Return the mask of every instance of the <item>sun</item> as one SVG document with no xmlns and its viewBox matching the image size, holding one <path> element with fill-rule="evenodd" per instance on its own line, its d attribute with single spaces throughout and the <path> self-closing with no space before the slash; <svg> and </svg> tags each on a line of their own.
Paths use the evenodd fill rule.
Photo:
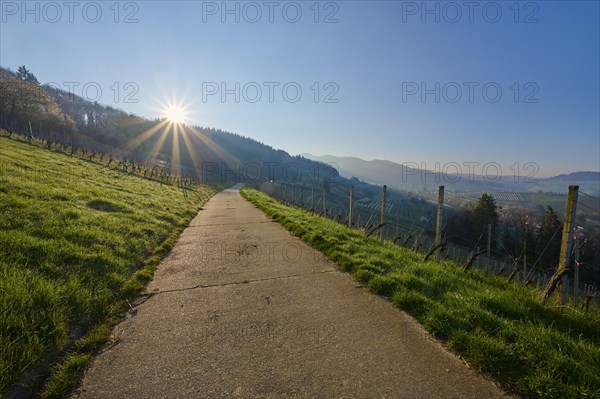
<svg viewBox="0 0 600 399">
<path fill-rule="evenodd" d="M 174 105 L 170 105 L 164 109 L 164 115 L 170 122 L 179 124 L 185 122 L 186 118 L 186 112 L 184 108 L 180 106 Z"/>
</svg>

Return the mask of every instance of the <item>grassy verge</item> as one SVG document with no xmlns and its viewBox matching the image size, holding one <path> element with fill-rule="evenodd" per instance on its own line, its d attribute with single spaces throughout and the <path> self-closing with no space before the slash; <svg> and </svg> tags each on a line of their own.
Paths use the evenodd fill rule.
<svg viewBox="0 0 600 399">
<path fill-rule="evenodd" d="M 571 309 L 541 304 L 535 290 L 508 283 L 505 278 L 484 276 L 479 270 L 464 272 L 453 262 L 422 262 L 423 256 L 389 243 L 382 244 L 357 231 L 299 209 L 286 206 L 256 190 L 243 189 L 243 196 L 298 237 L 323 253 L 353 275 L 374 292 L 389 297 L 393 303 L 413 316 L 431 333 L 467 360 L 473 368 L 492 376 L 510 390 L 528 398 L 585 398 L 600 397 L 600 315 L 590 312 L 584 313 Z"/>
<path fill-rule="evenodd" d="M 108 338 L 111 327 L 121 316 L 128 302 L 149 280 L 155 267 L 172 246 L 179 235 L 207 199 L 215 193 L 215 188 L 198 186 L 185 197 L 178 188 L 139 178 L 101 165 L 0 136 L 0 395 L 14 389 L 14 383 L 25 384 L 24 392 L 37 390 L 40 377 L 50 375 L 40 397 L 61 397 L 73 387 L 92 355 Z"/>
</svg>

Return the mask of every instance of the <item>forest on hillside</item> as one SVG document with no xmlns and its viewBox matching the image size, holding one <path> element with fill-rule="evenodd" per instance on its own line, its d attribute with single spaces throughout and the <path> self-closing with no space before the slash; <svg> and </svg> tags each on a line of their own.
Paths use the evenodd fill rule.
<svg viewBox="0 0 600 399">
<path fill-rule="evenodd" d="M 111 153 L 114 157 L 137 162 L 152 162 L 169 165 L 172 172 L 205 179 L 266 181 L 276 179 L 288 180 L 338 178 L 337 170 L 323 163 L 313 161 L 278 150 L 250 138 L 211 127 L 195 126 L 171 123 L 165 119 L 149 120 L 113 107 L 89 101 L 79 96 L 48 85 L 40 85 L 34 74 L 23 65 L 16 72 L 0 67 L 0 125 L 8 129 L 98 152 Z"/>
</svg>

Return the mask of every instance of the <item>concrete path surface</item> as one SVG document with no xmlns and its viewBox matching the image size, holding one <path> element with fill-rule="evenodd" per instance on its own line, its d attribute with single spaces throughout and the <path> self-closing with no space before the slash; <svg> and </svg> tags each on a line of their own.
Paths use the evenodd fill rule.
<svg viewBox="0 0 600 399">
<path fill-rule="evenodd" d="M 154 293 L 114 329 L 111 342 L 87 370 L 77 396 L 84 398 L 370 398 L 503 398 L 508 397 L 491 382 L 478 375 L 427 335 L 412 319 L 385 300 L 368 292 L 316 251 L 304 244 L 241 197 L 237 186 L 218 194 L 210 200 L 181 236 L 171 254 L 162 262 L 147 290 Z"/>
</svg>

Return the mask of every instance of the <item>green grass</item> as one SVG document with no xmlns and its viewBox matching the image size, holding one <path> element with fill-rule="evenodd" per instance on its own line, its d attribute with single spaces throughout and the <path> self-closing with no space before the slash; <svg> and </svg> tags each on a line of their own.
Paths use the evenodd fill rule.
<svg viewBox="0 0 600 399">
<path fill-rule="evenodd" d="M 242 195 L 298 237 L 323 253 L 353 275 L 373 292 L 389 297 L 393 304 L 415 317 L 427 330 L 468 361 L 472 367 L 493 377 L 509 390 L 527 398 L 585 398 L 600 397 L 600 315 L 592 312 L 583 313 L 572 309 L 541 304 L 538 291 L 509 283 L 502 277 L 487 277 L 477 270 L 464 271 L 452 262 L 423 262 L 423 256 L 389 243 L 382 244 L 360 232 L 302 210 L 286 206 L 256 190 L 244 189 Z"/>
<path fill-rule="evenodd" d="M 27 373 L 50 375 L 41 397 L 62 397 L 73 387 L 91 356 L 108 338 L 111 327 L 123 313 L 126 304 L 149 280 L 155 267 L 172 246 L 179 235 L 207 199 L 215 193 L 215 188 L 198 186 L 186 196 L 175 187 L 129 175 L 98 164 L 0 136 L 0 395 Z"/>
</svg>

